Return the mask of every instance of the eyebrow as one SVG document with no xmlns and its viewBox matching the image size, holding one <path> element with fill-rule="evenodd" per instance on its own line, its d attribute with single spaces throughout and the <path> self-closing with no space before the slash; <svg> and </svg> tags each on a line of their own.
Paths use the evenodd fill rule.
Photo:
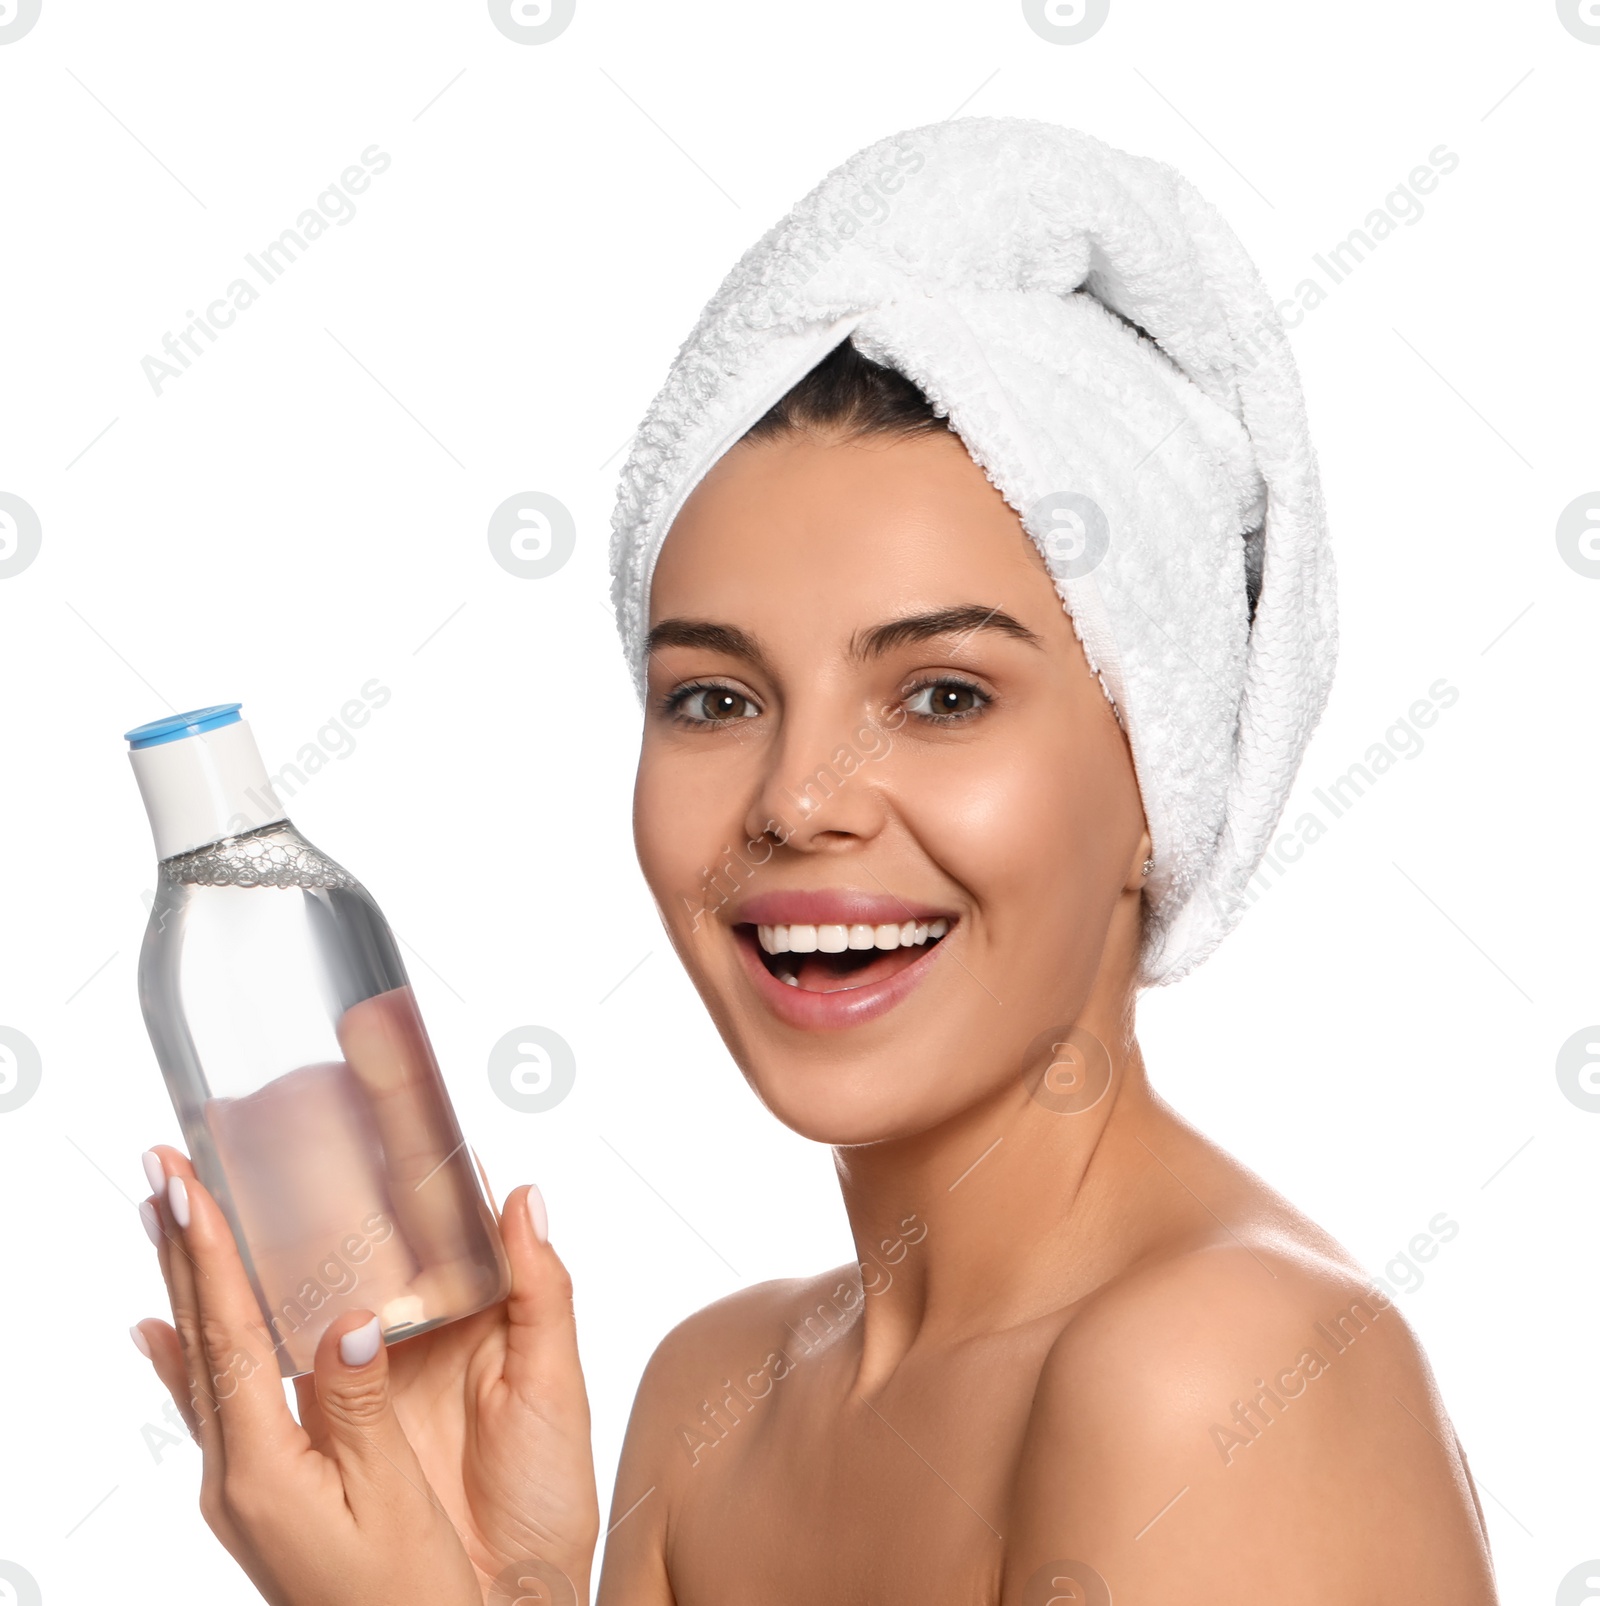
<svg viewBox="0 0 1600 1606">
<path fill-rule="evenodd" d="M 734 626 L 709 621 L 673 618 L 659 622 L 649 631 L 645 643 L 645 653 L 649 655 L 664 647 L 685 647 L 712 651 L 758 663 L 762 662 L 762 653 L 754 636 Z"/>
<path fill-rule="evenodd" d="M 853 635 L 849 654 L 858 661 L 878 657 L 897 648 L 945 636 L 967 636 L 982 630 L 996 631 L 1039 648 L 1044 645 L 1038 636 L 1014 617 L 995 606 L 964 604 L 889 620 Z M 647 655 L 663 647 L 700 648 L 760 664 L 765 660 L 756 637 L 735 626 L 704 620 L 674 618 L 661 621 L 649 631 L 645 645 Z"/>
<path fill-rule="evenodd" d="M 1037 635 L 1012 616 L 997 607 L 986 607 L 980 604 L 964 604 L 891 620 L 856 634 L 851 645 L 852 656 L 863 659 L 882 655 L 898 647 L 949 635 L 967 636 L 982 630 L 997 631 L 1042 649 L 1043 643 Z"/>
</svg>

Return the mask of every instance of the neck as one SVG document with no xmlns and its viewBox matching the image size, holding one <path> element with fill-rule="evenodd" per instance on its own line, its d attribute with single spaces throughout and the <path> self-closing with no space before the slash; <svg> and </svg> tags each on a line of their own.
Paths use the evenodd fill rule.
<svg viewBox="0 0 1600 1606">
<path fill-rule="evenodd" d="M 836 1166 L 861 1268 L 864 1301 L 859 1387 L 868 1392 L 887 1380 L 913 1345 L 936 1346 L 1039 1319 L 1093 1290 L 1138 1255 L 1137 1212 L 1127 1209 L 1131 1182 L 1149 1167 L 1143 1139 L 1174 1119 L 1150 1092 L 1129 1011 L 1120 1029 L 1079 1021 L 1110 1054 L 1110 1086 L 1087 1108 L 1075 1108 L 1072 1049 L 1058 1050 L 1056 1079 L 1008 1080 L 998 1093 L 940 1126 L 907 1139 L 835 1151 Z"/>
</svg>

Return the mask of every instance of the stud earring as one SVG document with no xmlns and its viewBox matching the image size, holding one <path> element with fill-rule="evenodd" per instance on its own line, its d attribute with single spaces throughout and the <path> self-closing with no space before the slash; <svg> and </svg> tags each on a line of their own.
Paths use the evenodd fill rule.
<svg viewBox="0 0 1600 1606">
<path fill-rule="evenodd" d="M 1154 868 L 1154 862 L 1153 858 L 1147 858 L 1142 865 L 1141 874 L 1144 876 L 1148 876 Z"/>
</svg>

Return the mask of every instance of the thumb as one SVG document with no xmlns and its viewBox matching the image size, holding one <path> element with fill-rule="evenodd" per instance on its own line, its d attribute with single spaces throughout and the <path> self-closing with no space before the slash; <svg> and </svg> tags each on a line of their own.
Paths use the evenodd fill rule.
<svg viewBox="0 0 1600 1606">
<path fill-rule="evenodd" d="M 326 1430 L 328 1445 L 344 1476 L 347 1497 L 357 1510 L 364 1495 L 393 1500 L 397 1474 L 421 1492 L 426 1490 L 426 1479 L 393 1409 L 389 1385 L 389 1366 L 377 1316 L 367 1310 L 346 1312 L 321 1336 L 314 1359 L 314 1392 Z"/>
<path fill-rule="evenodd" d="M 570 1273 L 549 1243 L 548 1218 L 542 1194 L 534 1184 L 516 1190 L 506 1199 L 500 1229 L 512 1270 L 512 1285 L 507 1304 L 509 1325 L 503 1378 L 514 1391 L 526 1397 L 576 1381 L 582 1387 Z"/>
</svg>

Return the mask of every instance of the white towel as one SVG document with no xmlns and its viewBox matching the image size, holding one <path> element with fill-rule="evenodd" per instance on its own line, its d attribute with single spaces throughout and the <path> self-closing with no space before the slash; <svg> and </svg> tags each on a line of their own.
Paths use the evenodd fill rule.
<svg viewBox="0 0 1600 1606">
<path fill-rule="evenodd" d="M 913 380 L 952 424 L 1041 550 L 1087 656 L 1127 733 L 1152 839 L 1154 866 L 1145 886 L 1141 984 L 1174 982 L 1199 964 L 1236 923 L 1327 695 L 1336 653 L 1334 571 L 1299 380 L 1280 319 L 1256 269 L 1224 219 L 1177 171 L 1074 130 L 1034 120 L 963 118 L 909 131 L 868 146 L 836 169 L 742 256 L 700 316 L 637 433 L 621 477 L 610 546 L 619 632 L 642 696 L 650 578 L 664 537 L 688 493 L 727 448 L 842 339 Z"/>
</svg>

